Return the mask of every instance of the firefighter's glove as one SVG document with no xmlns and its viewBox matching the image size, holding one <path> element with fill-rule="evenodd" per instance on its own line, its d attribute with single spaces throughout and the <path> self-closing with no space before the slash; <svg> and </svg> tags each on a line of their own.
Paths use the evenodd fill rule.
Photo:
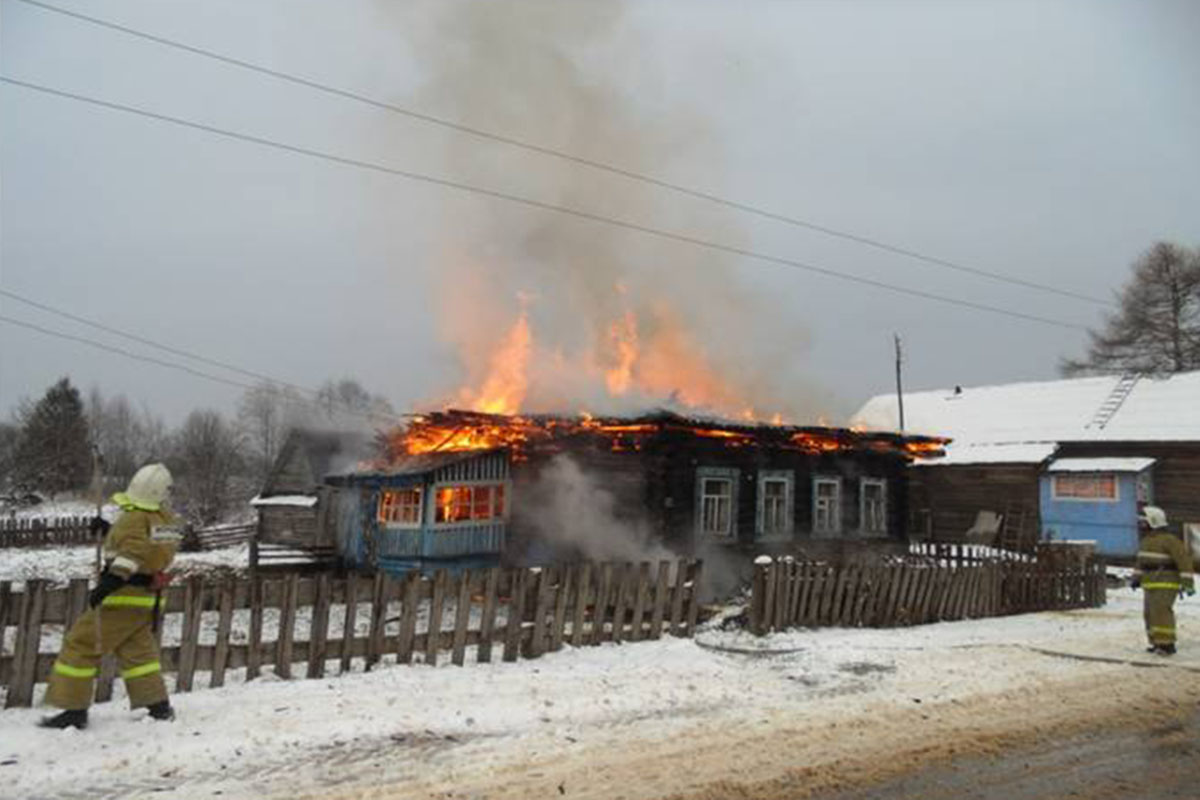
<svg viewBox="0 0 1200 800">
<path fill-rule="evenodd" d="M 94 538 L 105 538 L 112 524 L 99 515 L 96 515 L 90 521 L 89 526 L 90 532 Z"/>
<path fill-rule="evenodd" d="M 1192 596 L 1196 594 L 1194 580 L 1185 579 L 1182 583 L 1180 590 L 1180 596 Z"/>
<path fill-rule="evenodd" d="M 91 608 L 95 608 L 101 604 L 105 597 L 123 586 L 126 582 L 124 579 L 113 573 L 106 571 L 101 574 L 98 584 L 89 594 L 89 604 Z"/>
<path fill-rule="evenodd" d="M 1138 577 L 1132 577 L 1129 584 L 1131 589 L 1138 590 L 1141 586 L 1141 579 Z"/>
</svg>

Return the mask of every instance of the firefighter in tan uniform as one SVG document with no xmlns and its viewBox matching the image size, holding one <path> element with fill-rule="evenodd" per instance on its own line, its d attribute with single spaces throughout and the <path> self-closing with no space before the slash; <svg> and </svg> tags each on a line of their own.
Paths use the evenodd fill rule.
<svg viewBox="0 0 1200 800">
<path fill-rule="evenodd" d="M 1173 655 L 1176 651 L 1176 631 L 1173 607 L 1177 595 L 1195 593 L 1192 554 L 1186 544 L 1167 530 L 1167 516 L 1161 508 L 1147 505 L 1139 516 L 1140 539 L 1136 567 L 1131 583 L 1134 589 L 1140 587 L 1144 593 L 1144 620 L 1149 643 L 1148 652 L 1164 655 Z"/>
<path fill-rule="evenodd" d="M 116 654 L 132 708 L 148 707 L 152 719 L 169 720 L 174 716 L 161 674 L 158 646 L 153 631 L 157 593 L 163 582 L 163 572 L 173 559 L 181 537 L 174 526 L 177 519 L 164 508 L 172 480 L 168 469 L 159 463 L 142 467 L 132 479 L 126 492 L 112 496 L 122 511 L 103 542 L 105 566 L 97 586 L 89 595 L 91 609 L 79 618 L 66 635 L 61 652 L 54 663 L 45 700 L 64 711 L 39 722 L 45 728 L 85 728 L 102 654 Z"/>
</svg>

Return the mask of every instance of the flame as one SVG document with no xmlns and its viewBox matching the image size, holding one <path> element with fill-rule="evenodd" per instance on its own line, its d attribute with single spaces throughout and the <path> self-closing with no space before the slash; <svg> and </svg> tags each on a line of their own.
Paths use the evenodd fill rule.
<svg viewBox="0 0 1200 800">
<path fill-rule="evenodd" d="M 633 369 L 638 357 L 638 334 L 636 317 L 632 311 L 626 311 L 621 317 L 610 325 L 608 332 L 608 345 L 616 359 L 616 365 L 605 372 L 605 380 L 609 394 L 615 397 L 624 395 L 629 391 L 633 377 Z"/>
<path fill-rule="evenodd" d="M 459 392 L 459 402 L 473 410 L 494 414 L 515 414 L 520 410 L 528 391 L 528 373 L 533 344 L 533 336 L 528 318 L 527 307 L 523 300 L 520 313 L 516 321 L 500 342 L 489 362 L 489 371 L 478 394 L 465 388 Z"/>
</svg>

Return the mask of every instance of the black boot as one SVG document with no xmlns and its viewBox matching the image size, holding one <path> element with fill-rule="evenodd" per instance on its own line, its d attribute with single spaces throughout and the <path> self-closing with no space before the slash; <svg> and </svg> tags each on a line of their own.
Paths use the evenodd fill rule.
<svg viewBox="0 0 1200 800">
<path fill-rule="evenodd" d="M 172 721 L 175 717 L 174 711 L 168 700 L 164 700 L 146 707 L 151 718 L 160 721 Z"/>
<path fill-rule="evenodd" d="M 78 729 L 85 729 L 88 724 L 88 712 L 85 708 L 76 710 L 65 710 L 54 716 L 42 718 L 38 723 L 39 727 L 54 729 L 64 729 L 70 727 Z"/>
<path fill-rule="evenodd" d="M 1167 656 L 1176 654 L 1176 648 L 1175 644 L 1164 644 L 1157 647 L 1157 651 L 1159 655 Z"/>
</svg>

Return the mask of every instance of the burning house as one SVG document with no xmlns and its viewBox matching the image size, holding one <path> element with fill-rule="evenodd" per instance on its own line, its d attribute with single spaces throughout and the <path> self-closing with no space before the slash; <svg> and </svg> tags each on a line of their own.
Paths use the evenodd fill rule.
<svg viewBox="0 0 1200 800">
<path fill-rule="evenodd" d="M 463 411 L 424 414 L 389 434 L 379 459 L 324 478 L 331 531 L 326 532 L 348 565 L 398 572 L 502 563 L 535 563 L 574 558 L 645 558 L 653 554 L 695 555 L 721 548 L 731 553 L 783 552 L 903 539 L 905 465 L 915 457 L 937 455 L 945 440 L 833 428 L 739 423 L 687 417 L 666 411 L 632 418 L 534 415 L 500 415 Z"/>
</svg>

